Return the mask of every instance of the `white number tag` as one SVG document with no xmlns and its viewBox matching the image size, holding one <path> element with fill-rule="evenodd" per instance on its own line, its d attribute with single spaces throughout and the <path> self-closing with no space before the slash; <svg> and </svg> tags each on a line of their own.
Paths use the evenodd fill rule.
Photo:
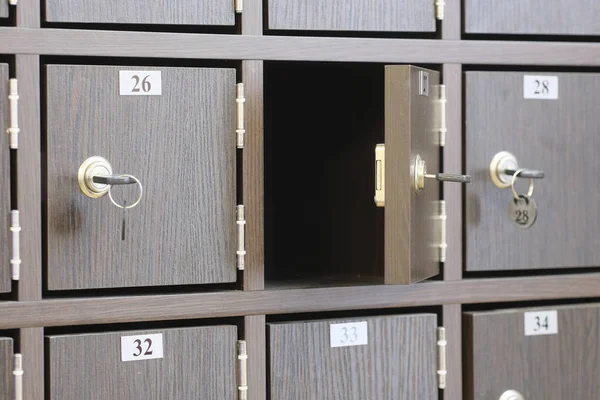
<svg viewBox="0 0 600 400">
<path fill-rule="evenodd" d="M 331 347 L 342 347 L 364 345 L 368 345 L 368 325 L 366 321 L 359 322 L 336 324 L 330 324 L 330 343 Z"/>
<path fill-rule="evenodd" d="M 120 95 L 162 95 L 162 84 L 161 71 L 119 71 L 119 77 Z"/>
<path fill-rule="evenodd" d="M 154 359 L 158 359 L 163 358 L 163 334 L 150 334 L 152 335 L 128 336 L 121 337 L 121 358 L 123 362 L 128 361 L 132 361 Z"/>
<path fill-rule="evenodd" d="M 525 75 L 524 78 L 523 93 L 525 99 L 558 99 L 559 95 L 558 76 L 529 75 Z"/>
<path fill-rule="evenodd" d="M 558 319 L 556 310 L 551 310 L 549 311 L 527 312 L 524 315 L 525 327 L 525 336 L 540 335 L 550 335 L 558 333 Z"/>
</svg>

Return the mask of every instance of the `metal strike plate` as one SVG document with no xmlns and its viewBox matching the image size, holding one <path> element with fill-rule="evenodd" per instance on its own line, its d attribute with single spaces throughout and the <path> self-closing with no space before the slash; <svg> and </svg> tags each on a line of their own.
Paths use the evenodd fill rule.
<svg viewBox="0 0 600 400">
<path fill-rule="evenodd" d="M 498 400 L 525 400 L 524 396 L 520 393 L 514 390 L 506 390 L 501 396 Z"/>
<path fill-rule="evenodd" d="M 385 144 L 377 144 L 375 151 L 375 195 L 374 200 L 377 207 L 385 207 Z"/>
<path fill-rule="evenodd" d="M 103 197 L 107 194 L 110 188 L 110 185 L 93 181 L 95 176 L 109 176 L 113 174 L 112 166 L 105 158 L 97 156 L 93 156 L 84 161 L 81 165 L 78 171 L 78 181 L 81 191 L 87 196 L 94 199 Z"/>
</svg>

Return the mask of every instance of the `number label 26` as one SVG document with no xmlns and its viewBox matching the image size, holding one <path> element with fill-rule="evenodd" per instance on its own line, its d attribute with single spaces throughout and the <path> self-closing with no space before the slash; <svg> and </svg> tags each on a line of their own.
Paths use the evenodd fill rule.
<svg viewBox="0 0 600 400">
<path fill-rule="evenodd" d="M 119 71 L 119 93 L 123 96 L 143 96 L 162 95 L 162 80 L 161 71 Z"/>
<path fill-rule="evenodd" d="M 154 359 L 163 358 L 163 334 L 151 334 L 149 335 L 127 336 L 121 337 L 121 361 L 132 361 Z"/>
</svg>

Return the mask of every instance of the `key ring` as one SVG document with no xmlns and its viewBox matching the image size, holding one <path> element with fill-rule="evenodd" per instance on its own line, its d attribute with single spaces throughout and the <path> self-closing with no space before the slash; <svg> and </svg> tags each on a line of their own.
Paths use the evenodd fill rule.
<svg viewBox="0 0 600 400">
<path fill-rule="evenodd" d="M 514 174 L 511 181 L 511 188 L 513 195 L 514 199 L 518 201 L 520 198 L 519 194 L 516 191 L 514 186 L 518 177 L 518 176 L 522 171 L 523 173 L 523 169 L 518 169 Z M 530 178 L 529 188 L 528 190 L 527 197 L 531 197 L 534 191 L 534 182 L 533 178 Z"/>
<path fill-rule="evenodd" d="M 142 198 L 143 194 L 143 187 L 140 181 L 135 177 L 131 175 L 123 174 L 124 175 L 120 175 L 120 177 L 127 177 L 133 179 L 140 189 L 140 191 L 138 199 L 132 204 L 128 206 L 124 206 L 119 204 L 113 199 L 112 194 L 112 185 L 109 187 L 108 192 L 109 197 L 111 202 L 117 207 L 123 209 L 130 209 L 136 207 L 140 202 Z"/>
</svg>

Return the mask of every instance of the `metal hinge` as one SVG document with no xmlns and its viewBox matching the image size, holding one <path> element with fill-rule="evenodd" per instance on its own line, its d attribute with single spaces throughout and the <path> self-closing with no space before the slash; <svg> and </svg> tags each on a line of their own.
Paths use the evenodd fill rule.
<svg viewBox="0 0 600 400">
<path fill-rule="evenodd" d="M 242 13 L 243 9 L 243 0 L 234 0 L 234 5 L 236 14 L 237 13 Z"/>
<path fill-rule="evenodd" d="M 244 84 L 239 82 L 236 86 L 236 106 L 237 120 L 236 124 L 237 148 L 244 148 L 245 136 L 245 107 Z"/>
<path fill-rule="evenodd" d="M 239 393 L 238 400 L 247 400 L 248 395 L 247 374 L 247 360 L 248 358 L 245 340 L 240 340 L 237 342 L 238 348 L 238 395 Z"/>
<path fill-rule="evenodd" d="M 238 240 L 236 256 L 237 254 L 237 270 L 245 270 L 245 257 L 246 253 L 245 248 L 245 227 L 246 223 L 245 216 L 245 205 L 238 205 L 236 210 L 237 212 L 236 220 L 237 226 L 237 242 Z"/>
<path fill-rule="evenodd" d="M 446 260 L 447 245 L 446 234 L 446 225 L 447 219 L 446 208 L 446 204 L 445 200 L 440 200 L 434 203 L 436 213 L 433 217 L 435 226 L 434 230 L 436 234 L 435 242 L 434 245 L 437 249 L 436 253 L 435 253 L 437 257 L 435 261 L 444 263 Z"/>
<path fill-rule="evenodd" d="M 446 111 L 447 99 L 447 93 L 445 85 L 436 85 L 435 88 L 437 93 L 435 98 L 436 110 L 436 123 L 435 127 L 437 134 L 438 145 L 442 147 L 445 146 L 446 135 L 447 131 Z"/>
<path fill-rule="evenodd" d="M 438 389 L 445 389 L 446 387 L 447 366 L 446 365 L 446 349 L 447 345 L 445 329 L 444 327 L 437 327 L 437 339 L 438 361 L 437 367 L 438 383 Z"/>
<path fill-rule="evenodd" d="M 436 19 L 440 21 L 444 19 L 445 5 L 446 4 L 445 0 L 435 0 L 435 9 Z"/>
<path fill-rule="evenodd" d="M 21 229 L 19 215 L 19 210 L 11 210 L 11 222 L 10 227 L 12 243 L 12 252 L 10 262 L 12 269 L 12 279 L 16 281 L 20 280 L 20 267 L 21 263 L 20 252 L 20 235 Z"/>
<path fill-rule="evenodd" d="M 16 6 L 17 4 L 17 0 L 9 0 L 8 3 L 9 1 L 9 5 L 11 5 Z"/>
<path fill-rule="evenodd" d="M 23 376 L 23 369 L 22 354 L 14 354 L 14 369 L 13 373 L 14 379 L 14 396 L 15 400 L 23 400 L 23 384 L 22 380 Z"/>
<path fill-rule="evenodd" d="M 19 100 L 17 79 L 10 79 L 9 82 L 10 83 L 9 96 L 8 95 L 10 112 L 9 127 L 7 130 L 7 134 L 9 135 L 10 145 L 11 149 L 18 149 L 18 135 L 20 131 L 18 121 L 18 100 Z"/>
</svg>

